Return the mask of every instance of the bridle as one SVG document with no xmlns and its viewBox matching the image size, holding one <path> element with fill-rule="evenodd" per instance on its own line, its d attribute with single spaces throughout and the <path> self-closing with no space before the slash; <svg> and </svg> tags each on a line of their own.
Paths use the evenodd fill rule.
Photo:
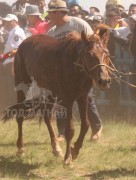
<svg viewBox="0 0 136 180">
<path fill-rule="evenodd" d="M 97 43 L 97 45 L 95 42 L 94 46 L 98 46 L 102 48 L 104 51 L 103 56 L 101 61 L 103 62 L 101 63 L 100 63 L 91 68 L 89 68 L 87 61 L 86 55 L 84 54 L 86 54 L 85 51 L 86 51 L 85 48 L 86 47 L 80 48 L 84 50 L 82 52 L 78 52 L 80 53 L 79 55 L 82 60 L 82 64 L 75 62 L 74 64 L 80 68 L 80 71 L 84 71 L 85 73 L 89 78 L 92 77 L 92 71 L 96 69 L 98 67 L 103 66 L 111 70 L 112 72 L 114 69 L 110 67 L 104 63 L 103 64 L 104 60 L 106 54 L 107 56 L 108 50 L 105 48 L 103 48 L 101 43 Z"/>
<path fill-rule="evenodd" d="M 80 70 L 80 71 L 85 72 L 86 75 L 90 78 L 92 78 L 92 71 L 101 66 L 102 66 L 106 67 L 111 75 L 113 76 L 112 79 L 116 79 L 130 86 L 131 87 L 136 88 L 136 85 L 133 84 L 126 81 L 120 78 L 124 76 L 129 76 L 136 75 L 136 73 L 129 72 L 127 73 L 122 72 L 117 70 L 113 63 L 112 62 L 110 58 L 109 57 L 109 61 L 111 65 L 111 67 L 105 64 L 105 63 L 100 63 L 91 68 L 89 68 L 86 58 L 86 55 L 85 54 L 87 53 L 83 52 L 84 51 L 85 51 L 85 48 L 83 47 L 84 50 L 81 52 L 80 51 L 80 56 L 82 59 L 82 64 L 75 62 L 74 64 L 81 69 Z M 105 54 L 109 53 L 108 52 L 108 50 L 107 49 L 103 47 L 101 43 L 98 43 L 93 46 L 97 46 L 99 45 L 104 51 L 103 57 L 102 58 L 102 62 L 103 62 L 104 57 L 105 59 Z"/>
</svg>

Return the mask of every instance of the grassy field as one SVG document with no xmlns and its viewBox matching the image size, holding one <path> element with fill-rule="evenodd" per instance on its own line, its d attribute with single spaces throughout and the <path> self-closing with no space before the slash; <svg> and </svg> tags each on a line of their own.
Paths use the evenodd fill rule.
<svg viewBox="0 0 136 180">
<path fill-rule="evenodd" d="M 34 121 L 25 121 L 24 124 L 25 156 L 20 158 L 16 156 L 16 151 L 17 125 L 14 120 L 5 124 L 0 123 L 0 180 L 31 180 L 33 179 L 38 180 L 42 179 L 47 180 L 109 180 L 136 180 L 136 125 L 125 122 L 115 122 L 114 120 L 109 122 L 105 121 L 104 123 L 103 134 L 102 138 L 97 142 L 90 142 L 89 139 L 91 134 L 91 130 L 88 132 L 78 158 L 74 163 L 73 169 L 63 166 L 63 160 L 54 157 L 51 151 L 50 141 L 47 129 L 44 123 L 39 127 L 38 122 Z M 75 122 L 75 126 L 76 132 L 74 139 L 74 141 L 77 136 L 79 131 L 80 123 Z M 61 146 L 65 153 L 65 143 L 62 141 Z"/>
</svg>

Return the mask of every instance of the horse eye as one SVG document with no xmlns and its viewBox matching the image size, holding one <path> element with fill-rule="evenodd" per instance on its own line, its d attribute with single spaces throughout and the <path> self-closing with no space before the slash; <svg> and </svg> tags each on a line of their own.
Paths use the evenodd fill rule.
<svg viewBox="0 0 136 180">
<path fill-rule="evenodd" d="M 108 53 L 106 53 L 106 58 L 110 58 L 110 54 Z"/>
</svg>

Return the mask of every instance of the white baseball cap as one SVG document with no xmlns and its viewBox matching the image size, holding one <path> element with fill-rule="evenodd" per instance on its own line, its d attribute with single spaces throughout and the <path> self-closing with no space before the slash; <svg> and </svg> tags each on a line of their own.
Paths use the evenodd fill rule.
<svg viewBox="0 0 136 180">
<path fill-rule="evenodd" d="M 1 20 L 7 21 L 11 21 L 14 20 L 18 22 L 18 19 L 16 15 L 12 14 L 7 14 L 5 18 L 1 18 Z"/>
<path fill-rule="evenodd" d="M 103 22 L 102 21 L 103 19 L 101 15 L 96 15 L 92 16 L 86 16 L 85 19 L 91 21 Z"/>
</svg>

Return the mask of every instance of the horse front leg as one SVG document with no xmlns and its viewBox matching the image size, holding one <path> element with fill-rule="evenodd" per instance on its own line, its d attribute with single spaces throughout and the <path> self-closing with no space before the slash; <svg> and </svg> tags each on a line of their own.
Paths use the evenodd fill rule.
<svg viewBox="0 0 136 180">
<path fill-rule="evenodd" d="M 66 122 L 65 132 L 66 142 L 66 152 L 64 161 L 65 165 L 73 166 L 71 165 L 73 165 L 72 160 L 72 156 L 71 147 L 72 139 L 74 135 L 74 127 L 72 119 L 72 105 L 68 107 L 67 106 L 67 111 L 66 115 L 65 113 L 66 117 L 64 117 L 64 119 Z"/>
<path fill-rule="evenodd" d="M 72 158 L 75 159 L 76 159 L 79 153 L 79 151 L 83 144 L 83 141 L 87 132 L 89 127 L 89 123 L 87 113 L 87 97 L 85 97 L 87 96 L 83 97 L 77 100 L 78 105 L 79 109 L 80 116 L 81 120 L 81 125 L 80 132 L 79 136 L 77 140 L 74 144 L 74 148 L 72 150 Z"/>
<path fill-rule="evenodd" d="M 46 103 L 44 108 L 43 106 L 43 113 L 42 111 L 44 119 L 44 120 L 47 126 L 51 140 L 51 145 L 53 150 L 53 154 L 58 157 L 64 157 L 64 156 L 61 149 L 59 145 L 59 143 L 56 136 L 53 125 L 51 119 L 52 115 L 52 111 L 54 104 L 55 100 L 54 102 L 54 97 L 53 99 L 50 95 L 48 98 L 49 99 L 49 103 Z"/>
</svg>

